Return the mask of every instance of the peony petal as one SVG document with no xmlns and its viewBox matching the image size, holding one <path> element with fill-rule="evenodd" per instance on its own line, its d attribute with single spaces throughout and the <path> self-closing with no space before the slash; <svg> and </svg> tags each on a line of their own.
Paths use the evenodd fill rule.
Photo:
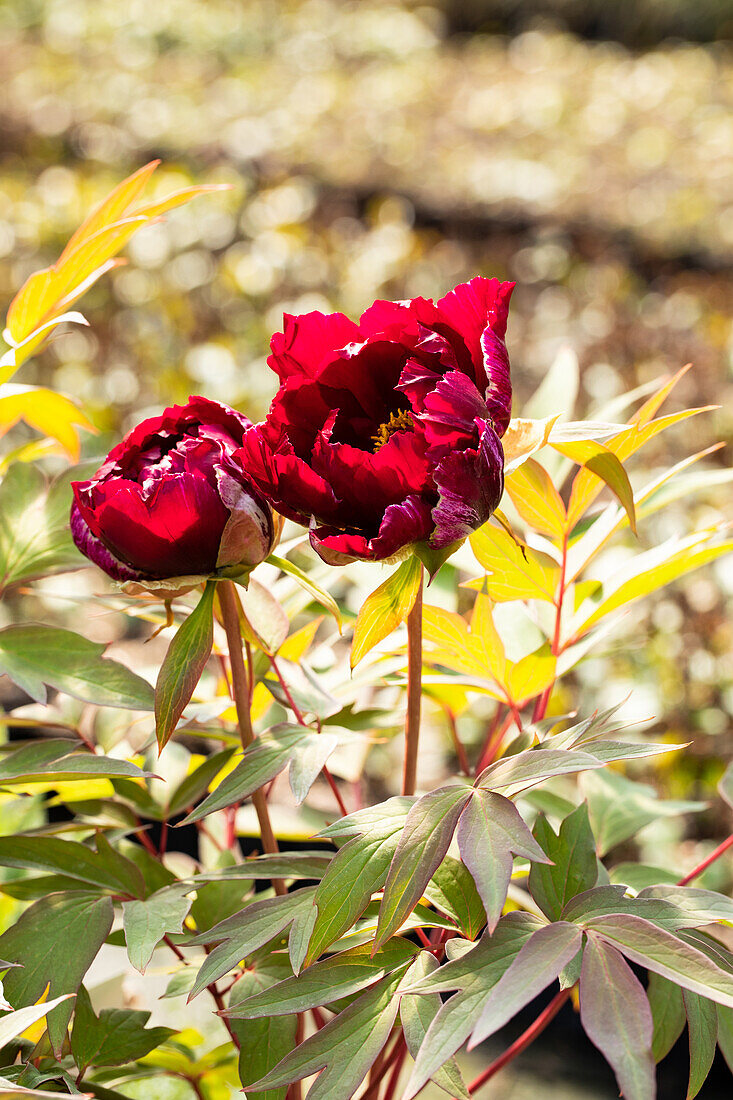
<svg viewBox="0 0 733 1100">
<path fill-rule="evenodd" d="M 476 382 L 480 389 L 490 386 L 490 379 L 486 373 L 481 338 L 486 328 L 490 328 L 500 339 L 505 338 L 509 304 L 515 283 L 477 277 L 469 282 L 458 286 L 438 301 L 438 308 L 443 318 L 461 337 L 469 353 L 476 372 Z"/>
<path fill-rule="evenodd" d="M 155 495 L 145 502 L 138 493 L 125 486 L 116 490 L 113 482 L 104 483 L 104 501 L 96 506 L 96 515 L 102 540 L 115 556 L 135 566 L 150 576 L 161 578 L 192 574 L 206 574 L 215 571 L 220 539 L 229 515 L 214 489 L 205 479 L 187 475 L 176 475 L 161 481 Z"/>
<path fill-rule="evenodd" d="M 359 327 L 362 340 L 371 336 L 386 334 L 391 339 L 397 338 L 403 344 L 417 344 L 420 337 L 420 326 L 429 326 L 440 317 L 435 305 L 430 299 L 419 297 L 413 299 L 397 301 L 377 300 L 360 316 Z"/>
<path fill-rule="evenodd" d="M 430 506 L 422 497 L 414 495 L 399 503 L 391 505 L 386 509 L 376 536 L 370 539 L 356 532 L 346 532 L 326 527 L 316 527 L 311 530 L 310 540 L 313 547 L 322 559 L 331 565 L 344 565 L 355 560 L 379 561 L 391 558 L 406 547 L 427 537 L 433 527 Z"/>
<path fill-rule="evenodd" d="M 340 518 L 345 525 L 361 528 L 376 528 L 386 508 L 410 495 L 432 490 L 431 465 L 427 460 L 425 441 L 421 432 L 406 430 L 394 433 L 383 446 L 373 453 L 340 443 L 330 444 L 320 435 L 313 449 L 312 467 L 331 487 L 336 496 L 344 502 Z"/>
<path fill-rule="evenodd" d="M 435 529 L 429 544 L 438 549 L 465 538 L 487 521 L 500 502 L 503 490 L 503 450 L 499 439 L 490 424 L 483 423 L 478 449 L 451 452 L 436 468 L 434 478 L 439 494 L 439 502 L 431 511 Z"/>
<path fill-rule="evenodd" d="M 318 384 L 331 390 L 331 407 L 343 408 L 344 395 L 351 394 L 367 419 L 377 425 L 388 418 L 388 411 L 394 408 L 394 391 L 409 353 L 409 348 L 398 341 L 372 338 L 343 350 L 334 358 L 324 364 L 318 375 Z"/>
<path fill-rule="evenodd" d="M 139 581 L 145 579 L 145 574 L 133 569 L 115 557 L 92 532 L 83 517 L 75 500 L 71 508 L 70 524 L 72 538 L 79 551 L 116 581 Z"/>
<path fill-rule="evenodd" d="M 235 565 L 255 566 L 266 558 L 275 541 L 275 536 L 272 512 L 258 491 L 249 485 L 242 484 L 241 473 L 220 469 L 217 473 L 217 483 L 220 498 L 230 514 L 222 533 L 218 551 L 217 568 L 224 568 Z"/>
<path fill-rule="evenodd" d="M 485 373 L 488 380 L 488 386 L 486 392 L 486 404 L 497 434 L 501 437 L 506 431 L 511 417 L 512 391 L 509 358 L 505 343 L 491 328 L 487 327 L 482 335 L 481 340 Z"/>
<path fill-rule="evenodd" d="M 469 377 L 459 371 L 451 371 L 438 381 L 433 390 L 424 399 L 424 410 L 419 419 L 424 428 L 426 440 L 433 463 L 437 463 L 455 449 L 465 449 L 469 446 L 475 447 L 478 440 L 477 421 L 484 422 L 488 415 L 487 405 Z"/>
<path fill-rule="evenodd" d="M 281 514 L 307 526 L 312 516 L 316 516 L 320 522 L 334 522 L 340 504 L 328 483 L 310 468 L 307 462 L 298 457 L 284 433 L 275 433 L 267 421 L 250 430 L 245 436 L 241 450 L 234 455 L 254 483 Z"/>
<path fill-rule="evenodd" d="M 315 378 L 325 357 L 348 345 L 361 339 L 358 326 L 342 313 L 324 314 L 318 310 L 310 313 L 297 316 L 283 314 L 283 332 L 274 334 L 271 341 L 272 353 L 266 361 L 283 381 L 292 375 Z"/>
</svg>

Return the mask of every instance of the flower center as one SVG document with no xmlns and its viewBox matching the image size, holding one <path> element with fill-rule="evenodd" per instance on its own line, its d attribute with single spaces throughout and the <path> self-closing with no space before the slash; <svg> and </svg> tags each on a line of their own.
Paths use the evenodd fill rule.
<svg viewBox="0 0 733 1100">
<path fill-rule="evenodd" d="M 390 412 L 389 420 L 380 425 L 376 434 L 371 437 L 374 447 L 374 453 L 380 449 L 397 431 L 406 430 L 413 428 L 413 422 L 410 410 L 403 409 L 396 412 Z"/>
</svg>

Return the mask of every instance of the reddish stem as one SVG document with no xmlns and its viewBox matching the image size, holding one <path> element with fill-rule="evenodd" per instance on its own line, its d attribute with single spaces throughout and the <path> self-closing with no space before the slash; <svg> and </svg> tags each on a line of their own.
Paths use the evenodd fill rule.
<svg viewBox="0 0 733 1100">
<path fill-rule="evenodd" d="M 571 987 L 558 992 L 553 999 L 538 1017 L 516 1041 L 468 1086 L 471 1096 L 533 1042 L 549 1024 L 569 998 L 571 993 Z"/>
<path fill-rule="evenodd" d="M 392 1100 L 396 1091 L 404 1062 L 407 1056 L 407 1048 L 404 1040 L 404 1036 L 401 1036 L 402 1042 L 395 1047 L 398 1052 L 395 1057 L 394 1067 L 387 1083 L 384 1094 L 384 1100 Z"/>
<path fill-rule="evenodd" d="M 677 886 L 686 886 L 697 877 L 729 849 L 733 846 L 733 834 L 732 834 L 724 841 L 707 857 L 690 872 L 678 881 Z"/>
<path fill-rule="evenodd" d="M 385 1056 L 384 1051 L 372 1069 L 369 1086 L 362 1096 L 361 1100 L 374 1100 L 378 1092 L 380 1084 L 390 1069 L 398 1063 L 400 1068 L 407 1052 L 403 1034 L 400 1030 L 390 1053 Z M 385 1094 L 385 1100 L 391 1096 L 388 1084 Z"/>
<path fill-rule="evenodd" d="M 422 566 L 421 568 L 420 586 L 413 606 L 407 618 L 408 644 L 408 674 L 407 707 L 405 734 L 405 749 L 403 771 L 402 795 L 413 795 L 416 787 L 421 708 L 422 644 Z"/>
</svg>

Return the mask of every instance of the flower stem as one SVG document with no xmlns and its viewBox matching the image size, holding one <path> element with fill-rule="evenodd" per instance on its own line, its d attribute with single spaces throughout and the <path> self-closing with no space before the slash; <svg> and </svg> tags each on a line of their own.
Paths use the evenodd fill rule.
<svg viewBox="0 0 733 1100">
<path fill-rule="evenodd" d="M 232 689 L 237 715 L 242 746 L 246 749 L 254 740 L 249 701 L 249 677 L 245 667 L 236 595 L 232 581 L 225 580 L 218 583 L 218 592 L 223 624 L 227 638 L 231 669 Z M 279 850 L 270 820 L 269 813 L 263 790 L 259 788 L 251 797 L 259 823 L 263 849 L 267 854 L 276 854 Z M 282 879 L 273 879 L 272 884 L 276 893 L 283 896 L 287 891 Z"/>
<path fill-rule="evenodd" d="M 416 787 L 421 708 L 422 642 L 422 611 L 423 603 L 421 583 L 413 606 L 407 618 L 408 642 L 408 674 L 407 707 L 402 791 L 402 795 L 413 795 Z"/>
<path fill-rule="evenodd" d="M 558 992 L 552 1000 L 537 1018 L 516 1041 L 469 1085 L 468 1091 L 472 1095 L 533 1042 L 549 1024 L 569 998 L 571 993 L 571 986 Z"/>
<path fill-rule="evenodd" d="M 708 856 L 690 872 L 678 881 L 677 886 L 686 886 L 697 877 L 729 849 L 733 846 L 733 833 Z"/>
<path fill-rule="evenodd" d="M 555 605 L 556 609 L 554 632 L 551 647 L 552 654 L 557 658 L 563 650 L 561 643 L 561 636 L 563 605 L 566 589 L 566 582 L 568 547 L 568 530 L 563 534 L 561 568 Z M 535 705 L 532 717 L 532 721 L 536 722 L 542 720 L 545 716 L 551 695 L 555 684 L 554 680 L 537 699 Z"/>
</svg>

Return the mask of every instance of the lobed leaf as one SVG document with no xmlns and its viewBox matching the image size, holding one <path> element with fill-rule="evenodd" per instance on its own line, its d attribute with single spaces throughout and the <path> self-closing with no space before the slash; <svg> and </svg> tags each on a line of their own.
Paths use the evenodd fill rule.
<svg viewBox="0 0 733 1100">
<path fill-rule="evenodd" d="M 545 863 L 551 862 L 532 835 L 513 803 L 495 792 L 479 789 L 461 814 L 457 828 L 457 840 L 461 857 L 476 883 L 486 914 L 489 932 L 493 932 L 501 916 L 512 872 L 514 854 Z"/>
<path fill-rule="evenodd" d="M 587 1035 L 604 1056 L 614 1070 L 621 1094 L 628 1100 L 650 1100 L 656 1093 L 655 1065 L 652 1053 L 653 1022 L 651 1010 L 643 987 L 618 950 L 591 933 L 584 950 L 579 989 L 581 1023 Z"/>
<path fill-rule="evenodd" d="M 374 945 L 374 951 L 386 942 L 397 930 L 421 898 L 431 878 L 446 854 L 460 816 L 472 797 L 472 791 L 464 787 L 442 787 L 423 796 L 411 807 L 387 874 Z"/>
</svg>

